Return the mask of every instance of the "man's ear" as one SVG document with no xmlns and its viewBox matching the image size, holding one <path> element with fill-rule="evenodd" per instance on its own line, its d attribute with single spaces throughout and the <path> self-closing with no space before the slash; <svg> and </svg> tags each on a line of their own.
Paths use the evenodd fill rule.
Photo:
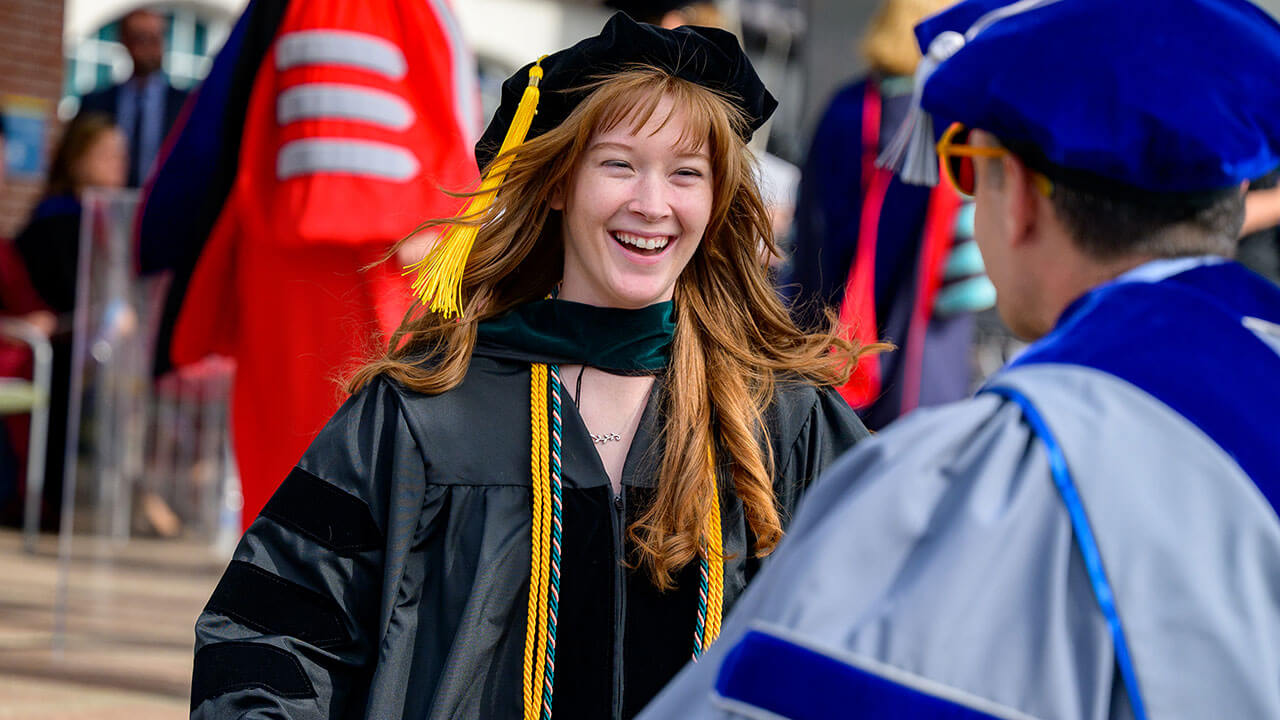
<svg viewBox="0 0 1280 720">
<path fill-rule="evenodd" d="M 1041 201 L 1046 199 L 1038 192 L 1034 173 L 1015 155 L 1009 153 L 1000 158 L 1006 186 L 1005 199 L 1006 203 L 1005 214 L 1007 236 L 1013 246 L 1021 245 L 1033 239 L 1036 235 L 1035 231 L 1041 219 Z"/>
<path fill-rule="evenodd" d="M 565 194 L 563 184 L 558 184 L 553 188 L 548 200 L 548 208 L 563 212 L 565 204 Z"/>
</svg>

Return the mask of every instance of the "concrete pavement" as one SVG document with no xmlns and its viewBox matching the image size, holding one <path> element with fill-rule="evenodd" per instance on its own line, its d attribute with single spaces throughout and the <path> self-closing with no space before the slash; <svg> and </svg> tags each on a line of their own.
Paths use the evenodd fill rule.
<svg viewBox="0 0 1280 720">
<path fill-rule="evenodd" d="M 54 599 L 58 565 L 56 536 L 43 536 L 36 554 L 23 553 L 19 532 L 4 530 L 0 532 L 0 720 L 82 720 L 183 718 L 187 716 L 194 620 L 210 594 L 226 562 L 206 544 L 192 541 L 135 539 L 123 545 L 88 537 L 75 537 L 70 577 L 66 641 L 61 652 L 53 649 Z"/>
</svg>

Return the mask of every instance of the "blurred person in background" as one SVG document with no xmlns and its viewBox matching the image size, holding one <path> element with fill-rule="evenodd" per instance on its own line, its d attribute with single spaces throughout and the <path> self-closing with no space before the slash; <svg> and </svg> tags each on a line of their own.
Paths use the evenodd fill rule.
<svg viewBox="0 0 1280 720">
<path fill-rule="evenodd" d="M 0 318 L 23 321 L 47 337 L 56 330 L 56 317 L 43 302 L 32 284 L 20 255 L 9 238 L 0 238 Z M 3 428 L 0 432 L 0 524 L 16 525 L 21 523 L 23 486 L 28 449 L 29 415 L 21 414 L 3 418 Z M 18 378 L 30 380 L 33 369 L 30 349 L 24 344 L 0 337 L 0 378 Z M 0 197 L 5 194 L 5 139 L 3 123 L 0 123 Z"/>
<path fill-rule="evenodd" d="M 995 292 L 984 273 L 981 256 L 973 239 L 973 213 L 949 187 L 925 188 L 906 184 L 874 164 L 911 106 L 913 91 L 912 75 L 920 60 L 912 29 L 919 20 L 950 5 L 955 0 L 885 0 L 874 16 L 862 46 L 871 74 L 837 92 L 817 126 L 801 179 L 792 256 L 780 284 L 803 325 L 821 324 L 827 312 L 835 310 L 849 333 L 867 343 L 883 337 L 898 348 L 864 364 L 842 392 L 874 431 L 917 407 L 959 400 L 970 393 L 976 376 L 972 356 L 976 312 L 992 307 Z"/>
<path fill-rule="evenodd" d="M 127 144 L 119 128 L 109 116 L 101 113 L 80 114 L 68 125 L 55 151 L 44 190 L 26 225 L 15 238 L 15 244 L 24 261 L 37 291 L 50 308 L 61 316 L 69 316 L 74 309 L 76 298 L 76 280 L 82 193 L 88 187 L 119 188 L 124 186 L 128 163 Z"/>
<path fill-rule="evenodd" d="M 114 119 L 128 143 L 127 187 L 138 187 L 146 180 L 159 153 L 165 137 L 176 121 L 187 96 L 187 92 L 173 87 L 163 70 L 162 64 L 165 47 L 166 20 L 154 10 L 140 9 L 126 14 L 119 22 L 120 40 L 131 58 L 133 68 L 131 77 L 122 83 L 88 93 L 81 99 L 79 114 L 102 113 Z"/>
<path fill-rule="evenodd" d="M 389 338 L 410 306 L 413 292 L 400 266 L 382 262 L 393 245 L 426 217 L 451 216 L 460 203 L 445 191 L 472 188 L 478 173 L 469 148 L 481 129 L 473 58 L 446 4 L 379 0 L 295 0 L 251 3 L 219 53 L 145 195 L 140 224 L 140 262 L 144 273 L 171 271 L 172 279 L 157 339 L 157 374 L 218 355 L 235 359 L 231 429 L 244 502 L 241 521 L 247 528 L 342 400 L 337 380 L 376 352 L 376 338 Z M 421 240 L 400 246 L 405 263 L 421 259 Z"/>
<path fill-rule="evenodd" d="M 71 380 L 72 316 L 75 308 L 82 208 L 81 197 L 86 188 L 121 188 L 126 178 L 128 157 L 125 138 L 111 118 L 103 113 L 82 113 L 69 123 L 55 149 L 44 190 L 27 223 L 14 239 L 14 246 L 42 303 L 56 315 L 56 328 L 52 335 L 53 359 L 47 456 L 44 488 L 46 525 L 57 522 L 57 511 L 61 498 L 69 396 Z"/>
<path fill-rule="evenodd" d="M 706 0 L 606 0 L 605 5 L 612 8 L 626 13 L 636 21 L 652 24 L 668 29 L 673 29 L 686 25 L 725 28 L 724 16 L 714 1 Z"/>
<path fill-rule="evenodd" d="M 715 639 L 723 609 L 732 605 L 781 534 L 801 492 L 829 460 L 867 435 L 854 413 L 834 391 L 860 353 L 834 333 L 801 333 L 781 304 L 757 255 L 759 240 L 774 246 L 746 144 L 777 106 L 731 33 L 711 28 L 661 29 L 617 13 L 598 35 L 522 68 L 504 84 L 501 104 L 475 150 L 485 183 L 460 216 L 427 224 L 445 230 L 419 270 L 420 301 L 395 334 L 386 355 L 355 375 L 351 397 L 324 429 L 247 532 L 198 623 L 192 705 L 197 720 L 255 715 L 296 718 L 630 718 L 685 664 Z"/>
<path fill-rule="evenodd" d="M 1006 325 L 1033 343 L 974 398 L 913 413 L 850 452 L 808 492 L 789 533 L 727 621 L 723 637 L 697 665 L 687 667 L 642 716 L 646 720 L 741 717 L 1181 719 L 1280 718 L 1280 289 L 1232 260 L 1245 211 L 1245 184 L 1280 166 L 1279 22 L 1247 0 L 970 0 L 923 21 L 918 34 L 931 59 L 898 152 L 885 158 L 911 182 L 937 182 L 940 168 L 961 193 L 975 195 L 977 235 Z"/>
</svg>

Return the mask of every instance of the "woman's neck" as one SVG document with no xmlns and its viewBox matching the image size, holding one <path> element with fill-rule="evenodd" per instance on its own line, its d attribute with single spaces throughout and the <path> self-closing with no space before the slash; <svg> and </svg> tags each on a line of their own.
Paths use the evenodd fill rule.
<svg viewBox="0 0 1280 720">
<path fill-rule="evenodd" d="M 654 377 L 650 375 L 629 376 L 612 374 L 583 365 L 565 365 L 560 368 L 562 381 L 567 392 L 574 401 L 608 476 L 615 495 L 621 492 L 622 475 L 629 450 L 634 439 L 654 384 Z"/>
</svg>

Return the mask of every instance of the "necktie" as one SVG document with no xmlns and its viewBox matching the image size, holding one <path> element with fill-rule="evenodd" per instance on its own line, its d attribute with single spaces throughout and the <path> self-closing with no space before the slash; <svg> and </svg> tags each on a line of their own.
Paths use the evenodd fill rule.
<svg viewBox="0 0 1280 720">
<path fill-rule="evenodd" d="M 145 82 L 138 82 L 135 86 L 135 97 L 134 120 L 129 142 L 129 164 L 128 187 L 138 187 L 141 182 L 143 170 L 142 166 L 142 145 L 145 105 Z"/>
</svg>

